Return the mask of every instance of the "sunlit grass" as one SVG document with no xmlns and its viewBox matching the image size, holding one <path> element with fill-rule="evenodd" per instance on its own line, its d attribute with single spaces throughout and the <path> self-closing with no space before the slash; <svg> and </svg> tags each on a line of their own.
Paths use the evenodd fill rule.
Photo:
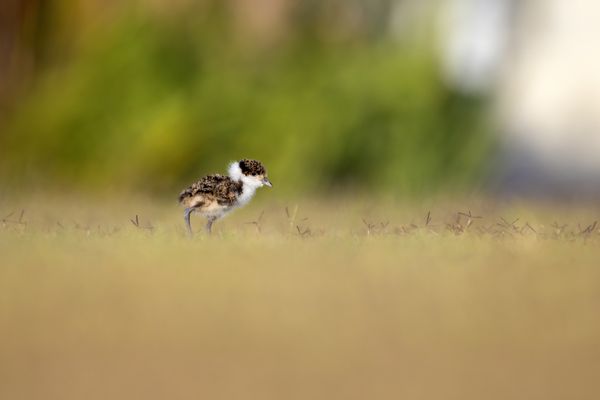
<svg viewBox="0 0 600 400">
<path fill-rule="evenodd" d="M 141 199 L 94 201 L 66 201 L 58 196 L 3 202 L 0 209 L 0 399 L 48 399 L 167 398 L 248 399 L 596 399 L 600 391 L 596 376 L 600 366 L 600 307 L 599 233 L 594 210 L 452 202 L 411 205 L 373 204 L 357 201 L 256 203 L 218 223 L 212 238 L 199 233 L 191 240 L 184 235 L 181 211 L 173 204 Z M 199 231 L 203 222 L 197 217 L 194 226 Z"/>
</svg>

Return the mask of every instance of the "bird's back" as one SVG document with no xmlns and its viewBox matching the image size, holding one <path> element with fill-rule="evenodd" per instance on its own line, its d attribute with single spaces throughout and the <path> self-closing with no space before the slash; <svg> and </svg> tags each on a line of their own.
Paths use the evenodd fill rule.
<svg viewBox="0 0 600 400">
<path fill-rule="evenodd" d="M 198 207 L 212 203 L 216 203 L 221 206 L 233 206 L 239 196 L 242 192 L 242 183 L 234 180 L 227 176 L 217 174 L 205 176 L 182 191 L 179 196 L 179 202 L 187 207 Z"/>
</svg>

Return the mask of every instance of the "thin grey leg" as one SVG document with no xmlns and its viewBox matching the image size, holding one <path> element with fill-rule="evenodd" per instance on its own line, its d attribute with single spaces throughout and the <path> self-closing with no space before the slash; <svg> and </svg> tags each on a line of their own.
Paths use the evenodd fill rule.
<svg viewBox="0 0 600 400">
<path fill-rule="evenodd" d="M 208 220 L 206 226 L 206 230 L 209 235 L 211 234 L 212 230 L 212 225 L 216 218 L 212 217 L 214 218 L 208 218 Z"/>
<path fill-rule="evenodd" d="M 195 210 L 192 208 L 186 208 L 184 212 L 184 218 L 188 232 L 188 233 L 190 237 L 194 235 L 193 234 L 190 222 L 190 217 L 191 213 Z"/>
</svg>

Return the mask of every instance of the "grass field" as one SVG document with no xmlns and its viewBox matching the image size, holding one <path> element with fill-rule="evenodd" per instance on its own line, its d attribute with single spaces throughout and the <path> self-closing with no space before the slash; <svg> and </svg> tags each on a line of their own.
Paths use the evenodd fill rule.
<svg viewBox="0 0 600 400">
<path fill-rule="evenodd" d="M 174 204 L 142 199 L 76 201 L 57 196 L 38 196 L 29 200 L 0 200 L 0 399 L 597 399 L 600 395 L 600 231 L 593 221 L 600 217 L 600 210 L 551 206 L 442 201 L 417 204 L 371 204 L 363 201 L 279 203 L 256 202 L 215 225 L 215 234 L 209 238 L 200 233 L 192 240 L 185 237 L 181 212 Z M 201 229 L 201 218 L 195 218 L 194 228 Z"/>
</svg>

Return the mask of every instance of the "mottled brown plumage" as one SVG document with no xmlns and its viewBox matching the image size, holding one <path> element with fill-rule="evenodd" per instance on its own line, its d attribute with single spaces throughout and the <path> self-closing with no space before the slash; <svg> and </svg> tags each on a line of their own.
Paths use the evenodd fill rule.
<svg viewBox="0 0 600 400">
<path fill-rule="evenodd" d="M 229 177 L 217 174 L 204 177 L 187 188 L 180 193 L 179 198 L 180 203 L 190 207 L 198 207 L 213 201 L 216 201 L 218 205 L 225 206 L 232 206 L 236 202 L 237 198 L 242 192 L 242 183 L 239 181 L 235 181 Z"/>
</svg>

